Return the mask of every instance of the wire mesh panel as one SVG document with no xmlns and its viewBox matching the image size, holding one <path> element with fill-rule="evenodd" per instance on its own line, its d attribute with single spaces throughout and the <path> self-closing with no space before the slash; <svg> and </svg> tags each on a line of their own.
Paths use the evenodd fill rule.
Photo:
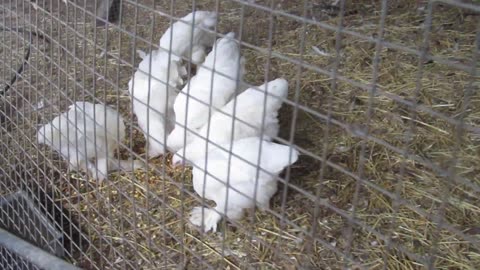
<svg viewBox="0 0 480 270">
<path fill-rule="evenodd" d="M 28 261 L 20 257 L 16 254 L 11 252 L 7 249 L 3 247 L 0 247 L 0 252 L 1 256 L 0 260 L 0 264 L 2 267 L 2 269 L 23 269 L 28 270 L 30 269 L 35 270 L 39 270 L 39 268 Z"/>
<path fill-rule="evenodd" d="M 43 248 L 54 254 L 61 256 L 63 255 L 62 238 L 61 232 L 57 231 L 53 225 L 48 222 L 45 218 L 29 199 L 27 195 L 21 192 L 17 192 L 0 200 L 0 206 L 2 210 L 2 218 L 0 222 L 0 227 L 5 228 L 22 238 L 26 239 L 34 244 Z"/>
<path fill-rule="evenodd" d="M 413 269 L 475 269 L 480 265 L 479 244 L 480 138 L 479 53 L 480 1 L 441 0 L 419 1 L 306 1 L 225 1 L 105 0 L 41 1 L 7 0 L 0 4 L 1 137 L 0 196 L 24 189 L 44 203 L 44 211 L 53 219 L 60 217 L 67 260 L 85 269 Z"/>
</svg>

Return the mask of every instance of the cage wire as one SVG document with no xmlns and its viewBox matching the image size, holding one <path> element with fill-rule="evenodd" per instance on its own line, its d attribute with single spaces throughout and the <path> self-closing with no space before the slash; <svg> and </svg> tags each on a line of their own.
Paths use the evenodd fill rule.
<svg viewBox="0 0 480 270">
<path fill-rule="evenodd" d="M 194 1 L 139 0 L 53 1 L 4 0 L 0 5 L 1 133 L 0 196 L 23 190 L 63 236 L 64 259 L 84 269 L 476 269 L 480 263 L 479 244 L 480 140 L 480 96 L 479 92 L 480 2 L 475 0 L 383 1 L 198 0 Z M 165 31 L 175 22 L 195 23 L 196 15 L 189 21 L 183 17 L 194 11 L 216 11 L 216 26 L 201 30 L 224 40 L 233 31 L 246 67 L 242 77 L 239 63 L 236 74 L 225 74 L 215 64 L 223 55 L 215 55 L 214 67 L 193 62 L 195 27 L 190 29 L 181 45 L 189 48 L 181 55 L 159 45 L 160 36 L 168 34 L 173 47 L 176 35 Z M 182 95 L 186 96 L 185 119 L 175 119 L 176 128 L 184 128 L 182 144 L 187 146 L 178 152 L 168 148 L 169 133 L 157 133 L 158 128 L 169 130 L 167 120 L 179 112 L 158 110 L 161 102 L 154 89 L 162 89 L 169 107 Z M 192 79 L 200 69 L 215 74 L 202 84 L 214 87 L 216 75 L 235 81 L 235 89 L 230 98 L 214 107 L 215 92 L 203 99 L 196 97 Z M 0 260 L 8 270 L 31 265 L 1 246 Z M 278 133 L 269 130 L 268 102 L 280 102 Z M 235 216 L 240 198 L 252 200 L 266 196 L 270 203 L 250 208 Z M 209 107 L 199 128 L 184 121 L 196 106 Z M 288 82 L 288 96 L 272 94 L 273 84 L 262 85 L 281 77 Z M 27 237 L 30 232 L 1 209 L 0 217 Z M 170 80 L 179 76 L 172 67 L 179 62 L 187 69 L 182 83 L 175 85 Z M 262 138 L 263 142 L 240 147 L 245 129 L 251 137 Z M 156 54 L 168 58 L 164 73 L 153 72 L 159 64 Z M 268 137 L 286 152 L 271 155 Z M 265 167 L 284 158 L 283 170 L 270 171 Z M 63 113 L 65 121 L 60 120 L 40 134 L 41 128 Z M 261 96 L 244 104 L 241 95 L 248 92 Z M 189 147 L 203 156 L 197 160 L 187 160 Z M 148 152 L 152 143 L 162 145 L 163 154 Z M 208 140 L 194 149 L 189 136 Z M 206 232 L 218 217 L 217 230 Z M 220 131 L 228 141 L 213 139 Z M 14 212 L 27 213 L 20 204 Z M 194 208 L 200 218 L 192 223 Z M 32 224 L 32 217 L 24 216 L 25 223 Z M 253 159 L 239 153 L 251 152 Z M 140 63 L 146 63 L 147 69 L 138 68 Z M 218 196 L 214 203 L 207 195 Z M 231 110 L 223 109 L 231 101 Z M 221 124 L 214 119 L 228 119 Z M 57 149 L 47 146 L 58 143 Z"/>
</svg>

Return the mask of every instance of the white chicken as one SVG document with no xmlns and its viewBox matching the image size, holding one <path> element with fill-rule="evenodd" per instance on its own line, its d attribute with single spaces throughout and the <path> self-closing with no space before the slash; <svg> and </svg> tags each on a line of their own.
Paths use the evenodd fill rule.
<svg viewBox="0 0 480 270">
<path fill-rule="evenodd" d="M 278 112 L 282 104 L 288 93 L 288 83 L 284 78 L 279 78 L 256 88 L 261 89 L 250 88 L 236 97 L 236 106 L 234 98 L 219 111 L 215 112 L 212 116 L 210 121 L 210 129 L 206 123 L 200 130 L 198 135 L 192 135 L 193 139 L 186 147 L 177 151 L 172 160 L 173 164 L 177 166 L 181 164 L 184 156 L 187 162 L 195 160 L 204 157 L 206 152 L 207 136 L 210 143 L 208 146 L 209 151 L 215 148 L 215 144 L 219 145 L 247 137 L 259 136 L 263 131 L 264 139 L 268 140 L 272 137 L 276 137 L 279 131 Z M 232 125 L 234 109 L 235 109 L 235 119 L 234 132 L 232 135 Z"/>
<path fill-rule="evenodd" d="M 171 48 L 171 51 L 158 50 L 154 51 L 150 54 L 145 54 L 139 53 L 142 59 L 134 76 L 129 83 L 129 90 L 130 94 L 133 98 L 133 110 L 138 119 L 138 123 L 145 135 L 148 145 L 147 153 L 149 157 L 155 157 L 159 155 L 164 154 L 165 150 L 164 144 L 166 137 L 173 128 L 175 117 L 173 110 L 173 105 L 177 92 L 177 87 L 183 84 L 183 78 L 187 73 L 180 57 L 188 55 L 191 46 L 197 50 L 204 50 L 206 45 L 214 43 L 205 29 L 211 28 L 216 24 L 217 18 L 216 13 L 204 11 L 195 11 L 197 12 L 191 13 L 172 25 L 164 34 L 160 40 L 160 46 L 164 49 Z M 192 37 L 192 24 L 194 24 L 193 31 Z"/>
<path fill-rule="evenodd" d="M 203 198 L 214 201 L 217 206 L 213 209 L 196 207 L 191 211 L 190 221 L 197 226 L 203 226 L 205 233 L 211 230 L 216 231 L 217 224 L 224 215 L 233 221 L 242 218 L 243 210 L 256 206 L 262 209 L 268 209 L 270 199 L 277 190 L 277 176 L 284 168 L 296 162 L 298 158 L 298 151 L 291 147 L 263 140 L 257 136 L 234 141 L 232 148 L 232 155 L 229 164 L 229 153 L 218 148 L 209 152 L 207 160 L 207 175 L 203 169 L 205 162 L 205 157 L 194 162 L 201 168 L 193 167 L 193 182 L 194 190 Z M 229 187 L 227 190 L 227 182 Z"/>
<path fill-rule="evenodd" d="M 172 52 L 172 54 L 178 57 L 188 57 L 191 49 L 192 49 L 191 59 L 194 64 L 198 64 L 204 61 L 206 53 L 205 54 L 206 47 L 211 47 L 215 39 L 214 33 L 208 32 L 217 24 L 217 15 L 215 12 L 205 11 L 196 11 L 187 15 L 171 25 L 162 36 L 159 43 L 160 47 Z M 193 28 L 193 35 L 192 32 L 192 26 Z"/>
<path fill-rule="evenodd" d="M 41 127 L 37 133 L 37 140 L 39 144 L 46 144 L 62 155 L 65 159 L 69 161 L 69 166 L 71 170 L 81 170 L 86 171 L 96 178 L 101 182 L 107 175 L 109 171 L 120 170 L 130 171 L 142 167 L 142 163 L 138 161 L 117 160 L 114 156 L 114 152 L 125 135 L 125 127 L 122 116 L 115 110 L 103 104 L 95 104 L 87 102 L 77 102 L 69 106 L 69 110 L 58 116 L 49 123 Z M 95 158 L 95 162 L 91 161 Z"/>
<path fill-rule="evenodd" d="M 149 60 L 152 56 L 152 63 L 151 76 L 142 72 L 141 70 L 137 71 L 134 76 L 129 82 L 129 91 L 132 98 L 132 108 L 137 118 L 139 126 L 143 132 L 148 142 L 148 148 L 147 150 L 149 157 L 155 157 L 165 152 L 164 146 L 165 136 L 172 130 L 174 122 L 173 102 L 175 98 L 177 86 L 181 85 L 183 81 L 181 78 L 183 70 L 179 62 L 173 61 L 168 62 L 168 53 L 157 51 L 157 52 L 147 55 L 140 64 L 139 69 L 141 69 Z M 167 86 L 167 76 L 169 81 Z"/>
<path fill-rule="evenodd" d="M 240 54 L 240 50 L 238 42 L 234 40 L 235 33 L 231 32 L 224 37 L 218 40 L 200 68 L 197 73 L 182 90 L 177 97 L 174 103 L 174 110 L 177 123 L 168 138 L 167 145 L 170 150 L 175 151 L 184 147 L 184 143 L 189 144 L 190 132 L 185 132 L 185 127 L 196 130 L 200 128 L 208 121 L 209 111 L 209 106 L 218 109 L 224 106 L 234 93 L 238 85 L 238 80 L 242 80 L 244 69 L 244 59 Z M 184 137 L 187 133 L 187 138 Z"/>
</svg>

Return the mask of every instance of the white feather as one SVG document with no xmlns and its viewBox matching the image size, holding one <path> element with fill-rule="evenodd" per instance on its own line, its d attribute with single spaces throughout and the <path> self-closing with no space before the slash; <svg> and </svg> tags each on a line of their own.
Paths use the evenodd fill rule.
<svg viewBox="0 0 480 270">
<path fill-rule="evenodd" d="M 288 146 L 265 141 L 258 137 L 251 137 L 235 141 L 232 147 L 232 155 L 229 164 L 229 153 L 219 149 L 212 150 L 208 155 L 207 168 L 208 174 L 202 169 L 206 161 L 205 158 L 194 161 L 196 165 L 193 169 L 193 182 L 194 190 L 203 198 L 215 201 L 216 205 L 214 209 L 203 209 L 204 215 L 202 220 L 202 207 L 195 207 L 191 214 L 190 221 L 195 225 L 199 226 L 203 225 L 205 231 L 214 230 L 223 215 L 234 220 L 241 218 L 243 210 L 257 206 L 262 209 L 268 209 L 270 199 L 275 193 L 277 189 L 277 175 L 286 167 L 296 162 L 298 158 L 298 151 Z M 228 148 L 230 144 L 226 144 L 221 147 Z M 229 187 L 227 196 L 227 181 Z"/>
<path fill-rule="evenodd" d="M 185 142 L 188 144 L 190 135 L 187 131 L 187 138 L 185 138 L 185 126 L 189 129 L 196 130 L 200 128 L 208 121 L 209 107 L 211 107 L 219 109 L 225 105 L 237 88 L 238 83 L 237 81 L 242 79 L 244 71 L 243 68 L 244 63 L 243 58 L 241 58 L 239 45 L 234 39 L 234 33 L 229 33 L 223 38 L 219 39 L 213 49 L 209 54 L 197 73 L 182 90 L 177 97 L 174 104 L 174 110 L 177 123 L 173 131 L 168 138 L 167 144 L 170 150 L 175 151 L 183 147 Z"/>
<path fill-rule="evenodd" d="M 206 31 L 213 28 L 217 22 L 217 15 L 215 12 L 203 11 L 196 11 L 187 15 L 171 25 L 160 39 L 160 47 L 172 52 L 172 54 L 178 57 L 188 57 L 191 49 L 192 49 L 192 63 L 197 64 L 203 62 L 205 55 L 205 49 L 213 44 L 214 40 L 214 34 Z M 192 31 L 192 26 L 193 28 L 193 34 Z"/>
<path fill-rule="evenodd" d="M 181 78 L 182 68 L 179 62 L 172 60 L 168 62 L 168 52 L 155 51 L 145 57 L 139 65 L 139 69 L 129 83 L 129 91 L 133 101 L 133 111 L 137 117 L 138 123 L 148 142 L 148 153 L 151 158 L 165 153 L 164 148 L 165 135 L 171 132 L 174 120 L 173 102 L 177 93 L 177 86 L 184 82 Z M 165 118 L 168 111 L 168 119 Z"/>
<path fill-rule="evenodd" d="M 175 116 L 173 110 L 173 103 L 177 94 L 177 87 L 183 84 L 182 76 L 184 76 L 188 73 L 182 63 L 181 57 L 188 55 L 191 47 L 195 51 L 203 49 L 208 45 L 208 41 L 210 36 L 205 30 L 213 27 L 216 23 L 216 12 L 198 11 L 185 16 L 182 20 L 175 23 L 164 33 L 160 40 L 160 47 L 169 51 L 160 49 L 149 54 L 144 55 L 134 76 L 129 83 L 129 88 L 130 94 L 133 98 L 133 111 L 137 117 L 139 126 L 142 130 L 148 142 L 148 148 L 147 150 L 149 157 L 155 157 L 159 155 L 164 154 L 166 137 L 171 131 L 175 120 Z M 194 16 L 196 20 L 192 26 Z"/>
<path fill-rule="evenodd" d="M 147 55 L 147 53 L 139 49 L 136 50 L 136 51 L 138 55 L 141 59 L 144 59 Z"/>
<path fill-rule="evenodd" d="M 40 128 L 37 133 L 37 140 L 39 144 L 45 144 L 61 154 L 63 158 L 69 161 L 69 165 L 72 170 L 82 170 L 87 171 L 101 181 L 107 176 L 108 171 L 121 169 L 132 170 L 141 166 L 139 162 L 131 162 L 118 160 L 114 158 L 114 152 L 125 135 L 125 127 L 122 116 L 115 110 L 103 104 L 94 104 L 87 102 L 77 102 L 69 106 L 69 110 L 56 117 L 50 122 Z M 91 159 L 96 159 L 96 163 L 92 163 Z"/>
<path fill-rule="evenodd" d="M 279 128 L 278 119 L 278 111 L 282 104 L 288 93 L 288 83 L 285 79 L 279 78 L 258 87 L 261 91 L 254 88 L 250 88 L 236 97 L 236 106 L 234 98 L 219 111 L 213 114 L 210 121 L 210 129 L 206 123 L 199 131 L 199 136 L 192 134 L 193 139 L 186 147 L 177 151 L 173 158 L 172 162 L 175 164 L 181 163 L 184 151 L 185 149 L 185 158 L 187 161 L 194 161 L 205 156 L 207 133 L 210 143 L 208 146 L 209 151 L 215 148 L 215 144 L 219 145 L 247 137 L 258 136 L 262 133 L 262 128 L 265 140 L 277 136 Z M 232 136 L 232 126 L 234 109 L 235 107 L 235 121 L 233 137 Z M 262 127 L 262 120 L 265 114 L 265 116 Z M 268 92 L 268 96 L 264 94 Z"/>
</svg>

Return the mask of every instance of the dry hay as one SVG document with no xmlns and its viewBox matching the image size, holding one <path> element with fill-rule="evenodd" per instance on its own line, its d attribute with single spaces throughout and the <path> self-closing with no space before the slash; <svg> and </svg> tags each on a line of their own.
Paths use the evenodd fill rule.
<svg viewBox="0 0 480 270">
<path fill-rule="evenodd" d="M 434 61 L 426 61 L 418 84 L 419 60 L 417 55 L 384 46 L 377 51 L 376 44 L 344 33 L 337 56 L 335 32 L 280 16 L 269 17 L 269 12 L 250 7 L 244 7 L 242 41 L 264 49 L 272 48 L 273 57 L 248 46 L 242 48 L 247 60 L 247 82 L 259 86 L 266 78 L 285 77 L 290 83 L 290 100 L 301 105 L 300 109 L 286 103 L 281 113 L 281 137 L 308 151 L 290 170 L 290 184 L 307 192 L 310 196 L 288 186 L 286 201 L 282 202 L 283 184 L 271 202 L 271 212 L 249 212 L 237 225 L 223 224 L 219 233 L 203 235 L 185 221 L 190 209 L 201 203 L 191 187 L 191 173 L 173 170 L 168 158 L 151 161 L 152 169 L 131 174 L 114 174 L 100 187 L 80 174 L 66 172 L 65 167 L 54 154 L 35 150 L 33 143 L 26 140 L 16 148 L 11 147 L 9 164 L 26 160 L 34 165 L 27 174 L 43 180 L 55 189 L 55 198 L 71 211 L 84 229 L 91 242 L 84 255 L 73 259 L 83 267 L 108 269 L 129 268 L 153 269 L 185 267 L 192 270 L 211 265 L 215 268 L 241 269 L 246 268 L 279 269 L 301 267 L 316 269 L 338 269 L 344 266 L 374 269 L 421 269 L 419 259 L 430 260 L 429 254 L 436 254 L 434 264 L 436 269 L 475 269 L 480 263 L 479 249 L 469 242 L 477 239 L 480 211 L 477 191 L 433 170 L 427 161 L 453 172 L 479 186 L 480 139 L 478 134 L 468 130 L 457 136 L 458 127 L 446 120 L 463 118 L 466 125 L 480 126 L 480 102 L 477 79 L 465 71 Z M 63 25 L 37 11 L 38 17 L 30 18 L 56 41 L 49 50 L 37 51 L 37 58 L 48 52 L 54 60 L 39 67 L 52 82 L 42 87 L 40 79 L 32 83 L 50 105 L 11 132 L 26 133 L 22 136 L 11 135 L 7 145 L 34 134 L 35 121 L 46 122 L 54 112 L 63 110 L 73 99 L 100 100 L 119 108 L 127 121 L 130 136 L 124 142 L 123 157 L 129 157 L 129 147 L 138 155 L 143 153 L 144 139 L 134 126 L 126 90 L 133 66 L 139 62 L 134 49 L 150 50 L 151 46 L 114 27 L 107 29 L 92 27 L 93 20 L 71 4 L 68 9 L 61 5 L 59 14 L 70 23 Z M 472 60 L 478 26 L 478 14 L 439 4 L 434 8 L 429 46 L 430 54 L 468 66 Z M 425 13 L 417 10 L 414 1 L 390 1 L 383 38 L 388 42 L 416 49 L 422 47 Z M 124 0 L 121 28 L 155 44 L 168 23 L 168 19 Z M 367 37 L 377 36 L 381 14 L 379 1 L 356 1 L 345 9 L 344 28 Z M 372 83 L 375 54 L 379 59 L 375 93 L 330 77 L 275 56 L 276 53 L 328 71 L 338 65 L 338 74 L 367 86 Z M 219 32 L 238 31 L 242 15 L 241 5 L 229 2 L 219 4 L 220 20 Z M 310 4 L 305 15 L 336 27 L 340 18 L 319 4 Z M 169 9 L 170 1 L 156 1 L 155 9 L 180 17 L 193 8 L 178 0 L 173 10 Z M 295 1 L 283 1 L 274 8 L 300 17 L 304 8 Z M 392 96 L 433 110 L 447 117 L 441 118 L 394 100 Z M 356 129 L 367 127 L 369 134 L 379 140 L 361 140 Z M 439 229 L 434 217 L 442 214 L 451 229 Z M 351 255 L 360 265 L 351 265 L 331 248 Z M 215 9 L 215 1 L 197 1 L 197 9 Z M 363 228 L 344 217 L 352 214 L 354 204 L 356 221 L 369 228 Z M 31 77 L 16 84 L 18 89 L 28 89 Z M 335 166 L 321 167 L 320 156 Z M 464 232 L 464 237 L 451 233 L 452 228 Z M 469 82 L 473 82 L 472 95 L 467 97 Z M 419 257 L 409 256 L 400 251 L 399 247 Z M 255 1 L 258 5 L 269 6 L 271 2 Z M 326 124 L 327 115 L 338 121 Z M 403 199 L 402 204 L 397 203 L 395 192 Z M 138 1 L 151 8 L 152 1 Z M 467 113 L 461 114 L 463 105 L 468 105 Z M 304 111 L 305 107 L 324 116 Z M 359 185 L 358 176 L 367 183 Z M 290 222 L 282 223 L 282 215 Z"/>
</svg>

